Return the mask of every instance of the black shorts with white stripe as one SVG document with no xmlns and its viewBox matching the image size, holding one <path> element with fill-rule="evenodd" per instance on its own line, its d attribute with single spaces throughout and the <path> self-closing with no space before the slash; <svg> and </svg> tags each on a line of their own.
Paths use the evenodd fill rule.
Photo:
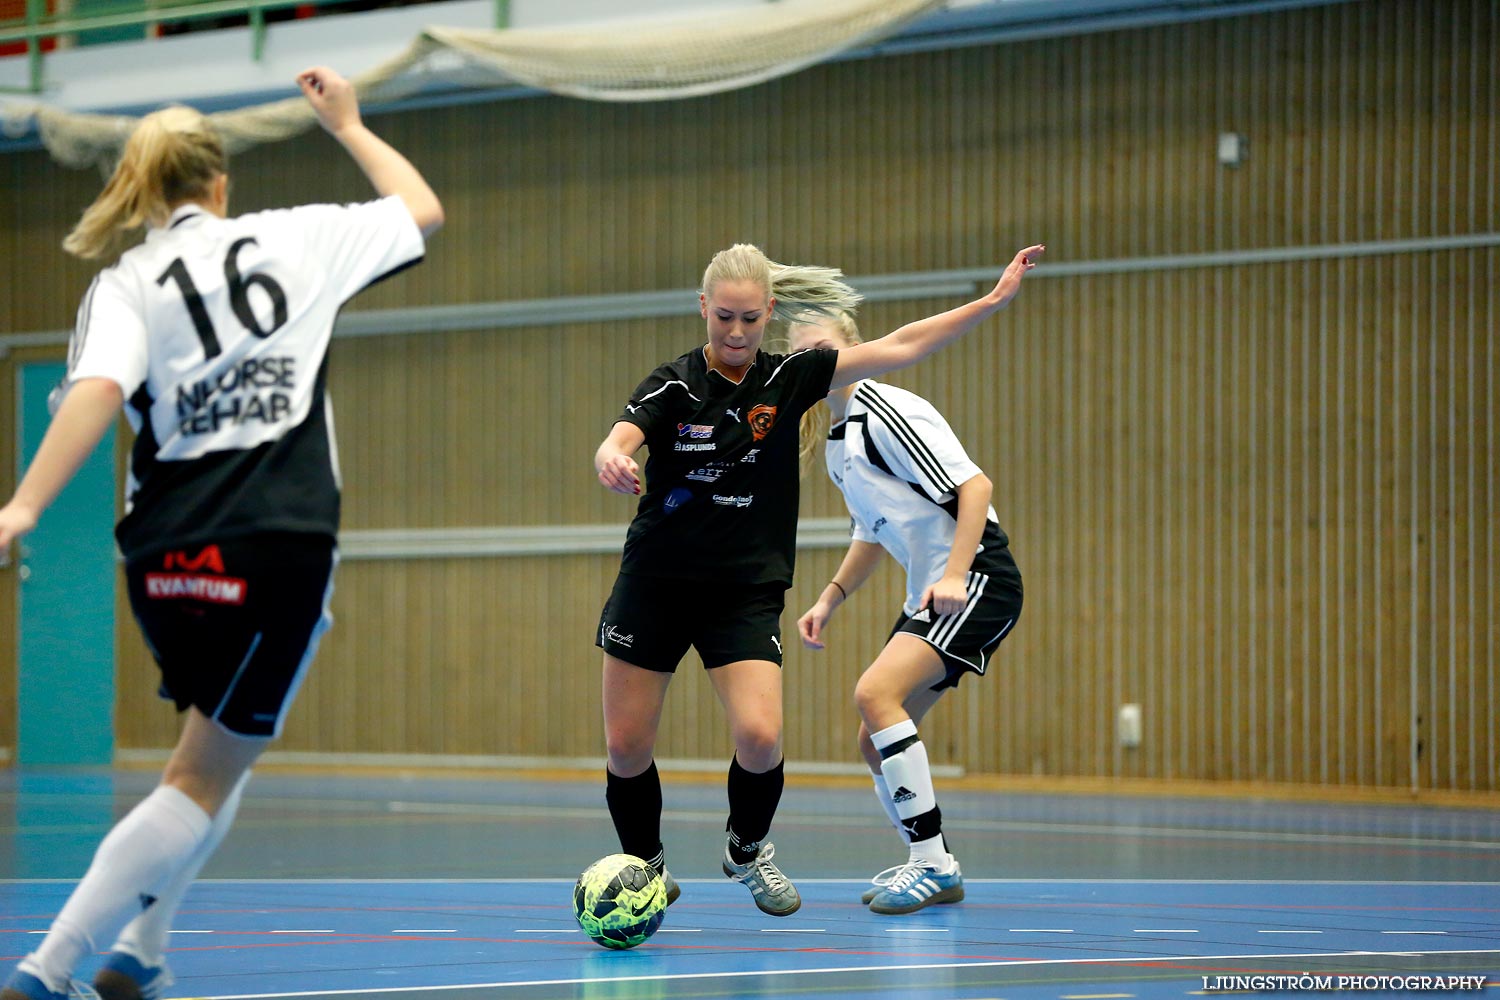
<svg viewBox="0 0 1500 1000">
<path fill-rule="evenodd" d="M 964 608 L 952 614 L 933 616 L 928 608 L 912 616 L 901 613 L 891 632 L 891 636 L 901 633 L 911 634 L 933 646 L 941 656 L 947 669 L 945 678 L 930 688 L 934 691 L 957 687 L 960 679 L 968 672 L 984 676 L 994 651 L 1013 628 L 1021 612 L 1023 593 L 1020 576 L 1006 550 L 1002 550 L 1013 572 L 992 574 L 970 572 L 966 578 L 969 599 Z"/>
<path fill-rule="evenodd" d="M 232 733 L 253 737 L 276 736 L 331 619 L 328 608 L 337 556 L 333 537 L 313 534 L 262 533 L 141 556 L 126 563 L 126 576 L 131 606 L 163 675 L 159 695 L 175 702 L 179 711 L 194 706 Z"/>
</svg>

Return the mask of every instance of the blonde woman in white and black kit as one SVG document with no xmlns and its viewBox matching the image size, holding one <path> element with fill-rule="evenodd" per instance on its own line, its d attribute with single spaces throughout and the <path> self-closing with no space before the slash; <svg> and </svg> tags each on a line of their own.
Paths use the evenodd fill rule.
<svg viewBox="0 0 1500 1000">
<path fill-rule="evenodd" d="M 887 644 L 856 684 L 855 700 L 861 719 L 859 742 L 884 811 L 909 848 L 908 862 L 882 872 L 862 898 L 875 913 L 898 914 L 964 899 L 961 870 L 944 841 L 928 758 L 916 727 L 931 707 L 968 672 L 983 676 L 995 650 L 1015 624 L 1022 607 L 1022 581 L 991 503 L 992 486 L 935 407 L 915 393 L 866 379 L 834 390 L 826 399 L 831 426 L 810 413 L 803 420 L 803 454 L 810 459 L 826 426 L 826 467 L 850 511 L 854 538 L 845 558 L 812 607 L 797 620 L 800 637 L 808 648 L 823 649 L 831 615 L 867 580 L 888 551 L 906 569 L 907 595 Z M 848 313 L 793 328 L 792 349 L 855 351 L 861 337 Z"/>
<path fill-rule="evenodd" d="M 596 643 L 603 649 L 603 704 L 608 757 L 607 800 L 623 851 L 648 860 L 667 881 L 669 903 L 679 892 L 666 870 L 660 831 L 662 796 L 653 753 L 666 691 L 673 672 L 690 645 L 697 649 L 727 715 L 734 749 L 728 777 L 728 835 L 722 866 L 726 875 L 747 885 L 759 909 L 777 917 L 797 911 L 801 896 L 775 864 L 773 845 L 766 840 L 783 788 L 781 643 L 779 619 L 793 571 L 799 487 L 798 418 L 832 390 L 913 364 L 963 335 L 1012 299 L 1043 248 L 1035 245 L 1018 253 L 989 295 L 949 311 L 907 325 L 882 338 L 842 350 L 818 349 L 778 355 L 760 351 L 767 324 L 777 309 L 794 316 L 845 311 L 859 300 L 833 270 L 777 265 L 756 248 L 742 243 L 716 254 L 703 276 L 699 307 L 707 328 L 707 343 L 659 367 L 639 385 L 594 458 L 600 484 L 620 494 L 641 495 L 640 471 L 633 457 L 643 444 L 649 447 L 645 489 L 628 533 L 619 576 L 601 616 Z"/>
<path fill-rule="evenodd" d="M 340 500 L 336 452 L 325 390 L 327 348 L 338 308 L 364 287 L 423 258 L 424 240 L 444 222 L 441 204 L 415 167 L 362 124 L 352 86 L 332 70 L 316 66 L 296 79 L 322 124 L 363 170 L 381 199 L 363 204 L 307 206 L 229 217 L 224 147 L 202 114 L 178 106 L 143 117 L 105 189 L 63 244 L 80 258 L 104 258 L 117 237 L 146 224 L 146 239 L 97 276 L 80 305 L 61 402 L 35 458 L 10 502 L 0 509 L 0 553 L 30 531 L 123 408 L 135 432 L 124 516 L 117 529 L 133 611 L 162 672 L 162 692 L 186 713 L 183 729 L 157 788 L 106 835 L 89 868 L 41 942 L 8 980 L 0 1000 L 64 1000 L 77 962 L 99 950 L 111 950 L 94 983 L 104 1000 L 157 997 L 171 981 L 162 956 L 171 922 L 186 890 L 231 824 L 252 763 L 277 734 L 327 624 Z"/>
</svg>

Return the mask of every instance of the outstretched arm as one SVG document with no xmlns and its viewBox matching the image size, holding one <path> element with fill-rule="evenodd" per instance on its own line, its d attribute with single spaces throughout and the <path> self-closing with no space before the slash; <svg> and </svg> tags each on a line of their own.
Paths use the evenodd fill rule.
<svg viewBox="0 0 1500 1000">
<path fill-rule="evenodd" d="M 32 462 L 10 502 L 0 509 L 0 565 L 7 561 L 10 543 L 33 531 L 40 516 L 54 500 L 97 446 L 123 405 L 123 392 L 113 380 L 104 378 L 84 378 L 71 386 L 50 425 Z"/>
<path fill-rule="evenodd" d="M 815 604 L 800 617 L 797 624 L 800 637 L 806 646 L 813 649 L 825 648 L 822 633 L 833 613 L 852 593 L 865 583 L 879 564 L 884 550 L 878 543 L 854 540 L 830 583 L 826 585 Z"/>
<path fill-rule="evenodd" d="M 1020 251 L 1005 270 L 994 289 L 983 297 L 960 307 L 908 324 L 881 338 L 841 349 L 831 387 L 836 390 L 865 378 L 871 378 L 912 365 L 962 336 L 991 314 L 1005 307 L 1019 291 L 1022 279 L 1045 251 L 1045 245 L 1034 245 Z"/>
<path fill-rule="evenodd" d="M 613 427 L 610 433 L 597 449 L 594 464 L 601 484 L 612 491 L 629 495 L 638 495 L 640 491 L 639 467 L 632 457 L 645 442 L 645 433 L 640 427 L 627 421 L 619 421 Z"/>
<path fill-rule="evenodd" d="M 322 126 L 341 143 L 381 196 L 397 195 L 402 199 L 424 236 L 429 236 L 443 225 L 444 215 L 440 201 L 420 173 L 403 155 L 373 133 L 361 121 L 355 89 L 346 79 L 327 67 L 317 66 L 303 71 L 297 78 L 297 83 L 316 113 Z"/>
</svg>

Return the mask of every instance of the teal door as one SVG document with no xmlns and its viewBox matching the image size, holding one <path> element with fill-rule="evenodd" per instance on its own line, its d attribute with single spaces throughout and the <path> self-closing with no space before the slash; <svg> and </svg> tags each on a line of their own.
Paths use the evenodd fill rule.
<svg viewBox="0 0 1500 1000">
<path fill-rule="evenodd" d="M 112 533 L 115 509 L 114 427 L 42 518 L 36 530 L 22 541 L 13 556 L 18 558 L 18 762 L 23 765 L 64 764 L 109 764 L 112 760 L 115 651 L 114 626 L 116 551 Z M 50 422 L 46 398 L 66 372 L 62 363 L 27 363 L 18 367 L 18 477 L 30 463 Z"/>
</svg>

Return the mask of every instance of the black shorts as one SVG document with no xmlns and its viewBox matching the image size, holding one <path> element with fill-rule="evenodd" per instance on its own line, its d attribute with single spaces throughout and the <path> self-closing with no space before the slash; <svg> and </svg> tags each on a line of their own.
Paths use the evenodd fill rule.
<svg viewBox="0 0 1500 1000">
<path fill-rule="evenodd" d="M 947 669 L 946 678 L 930 687 L 935 691 L 956 687 L 966 673 L 985 674 L 989 660 L 1000 643 L 1011 631 L 1021 612 L 1023 594 L 1019 574 L 988 575 L 970 572 L 966 580 L 970 600 L 963 609 L 953 614 L 934 616 L 925 608 L 912 617 L 902 612 L 892 629 L 891 636 L 901 633 L 911 634 L 933 646 L 941 656 Z"/>
<path fill-rule="evenodd" d="M 653 671 L 672 673 L 690 645 L 695 648 L 708 669 L 748 659 L 782 663 L 780 617 L 784 608 L 785 586 L 779 583 L 724 587 L 701 581 L 638 576 L 621 573 L 601 614 L 595 645 L 622 661 Z M 705 600 L 707 590 L 713 590 L 713 599 Z"/>
<path fill-rule="evenodd" d="M 180 712 L 193 705 L 233 734 L 254 737 L 279 736 L 284 718 L 331 619 L 327 608 L 337 556 L 332 538 L 307 534 L 261 534 L 140 557 L 127 563 L 126 578 L 132 609 L 162 673 L 161 696 L 175 702 Z"/>
</svg>

